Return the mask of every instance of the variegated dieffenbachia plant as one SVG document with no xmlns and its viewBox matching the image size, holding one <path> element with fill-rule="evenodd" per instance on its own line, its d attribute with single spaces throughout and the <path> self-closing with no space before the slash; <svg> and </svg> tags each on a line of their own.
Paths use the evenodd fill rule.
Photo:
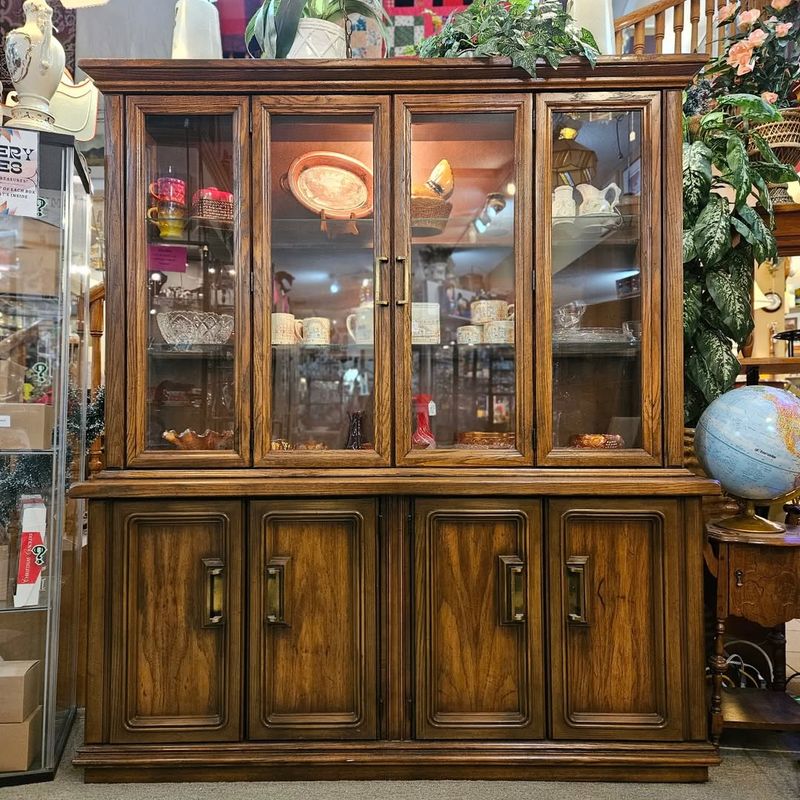
<svg viewBox="0 0 800 800">
<path fill-rule="evenodd" d="M 774 217 L 767 184 L 796 180 L 796 173 L 778 160 L 768 143 L 756 130 L 759 125 L 780 120 L 780 112 L 758 95 L 732 94 L 716 100 L 713 109 L 701 115 L 685 116 L 683 155 L 683 215 L 684 305 L 685 425 L 694 426 L 705 408 L 717 397 L 732 388 L 740 367 L 733 345 L 744 346 L 753 328 L 752 305 L 754 265 L 775 258 Z"/>
</svg>

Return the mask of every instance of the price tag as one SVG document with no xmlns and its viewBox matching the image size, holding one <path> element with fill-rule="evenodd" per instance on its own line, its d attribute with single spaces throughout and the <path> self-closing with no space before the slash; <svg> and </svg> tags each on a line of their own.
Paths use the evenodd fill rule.
<svg viewBox="0 0 800 800">
<path fill-rule="evenodd" d="M 11 415 L 0 415 L 0 428 L 11 428 Z"/>
<path fill-rule="evenodd" d="M 435 403 L 432 399 L 429 403 L 428 408 L 428 413 L 430 417 L 436 416 L 436 405 Z"/>
</svg>

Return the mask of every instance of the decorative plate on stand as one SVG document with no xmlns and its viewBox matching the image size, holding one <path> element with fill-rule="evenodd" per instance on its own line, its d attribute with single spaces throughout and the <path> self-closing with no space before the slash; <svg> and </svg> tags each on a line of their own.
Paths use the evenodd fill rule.
<svg viewBox="0 0 800 800">
<path fill-rule="evenodd" d="M 282 187 L 289 192 L 306 208 L 313 213 L 323 215 L 326 219 L 348 220 L 365 218 L 373 212 L 373 173 L 366 165 L 354 158 L 339 153 L 324 151 L 313 151 L 300 156 L 292 162 L 287 173 L 281 180 Z"/>
</svg>

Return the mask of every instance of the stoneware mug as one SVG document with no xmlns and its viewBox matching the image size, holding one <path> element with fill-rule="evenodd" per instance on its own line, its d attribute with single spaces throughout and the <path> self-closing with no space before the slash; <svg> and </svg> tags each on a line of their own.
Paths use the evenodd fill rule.
<svg viewBox="0 0 800 800">
<path fill-rule="evenodd" d="M 472 323 L 477 325 L 500 320 L 505 320 L 513 317 L 514 311 L 514 306 L 503 300 L 490 300 L 478 300 L 473 302 L 470 307 Z"/>
<path fill-rule="evenodd" d="M 412 344 L 440 344 L 440 307 L 439 303 L 412 302 L 411 316 Z"/>
<path fill-rule="evenodd" d="M 509 319 L 502 319 L 489 322 L 484 325 L 484 340 L 487 343 L 500 344 L 513 344 L 514 340 L 514 321 Z"/>
<path fill-rule="evenodd" d="M 362 345 L 371 345 L 374 341 L 374 311 L 372 303 L 365 303 L 346 318 L 346 327 L 349 335 L 354 343 Z"/>
<path fill-rule="evenodd" d="M 471 345 L 483 343 L 483 338 L 484 332 L 482 326 L 476 325 L 465 325 L 458 328 L 456 333 L 457 337 L 457 343 Z"/>
<path fill-rule="evenodd" d="M 292 345 L 300 341 L 302 332 L 302 325 L 300 321 L 295 319 L 294 315 L 290 313 L 277 312 L 272 314 L 271 319 L 271 340 L 273 345 Z"/>
<path fill-rule="evenodd" d="M 330 332 L 331 324 L 330 319 L 321 317 L 310 317 L 300 321 L 301 330 L 300 337 L 303 343 L 307 345 L 328 345 L 330 342 Z"/>
</svg>

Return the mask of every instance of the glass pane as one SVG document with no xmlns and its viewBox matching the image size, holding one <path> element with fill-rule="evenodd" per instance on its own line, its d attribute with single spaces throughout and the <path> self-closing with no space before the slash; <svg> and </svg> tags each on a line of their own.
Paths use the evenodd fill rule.
<svg viewBox="0 0 800 800">
<path fill-rule="evenodd" d="M 86 276 L 84 270 L 66 272 L 67 258 L 73 238 L 71 192 L 74 150 L 59 137 L 25 133 L 38 139 L 38 184 L 38 208 L 25 217 L 11 194 L 0 197 L 6 212 L 0 216 L 0 646 L 4 676 L 18 675 L 26 685 L 27 697 L 12 692 L 4 709 L 3 723 L 20 723 L 18 735 L 34 745 L 3 754 L 1 770 L 7 771 L 37 770 L 53 765 L 57 733 L 67 710 L 55 699 L 55 692 L 75 677 L 69 670 L 59 674 L 57 658 L 64 587 L 73 577 L 62 572 L 62 550 L 73 531 L 66 531 L 64 496 L 69 480 L 82 477 L 72 466 L 81 460 L 80 434 L 83 420 L 82 372 L 70 367 L 84 358 L 80 337 L 68 325 L 71 314 L 78 310 L 73 293 L 82 294 Z M 14 145 L 18 131 L 3 130 L 3 140 Z M 71 635 L 66 635 L 65 652 L 71 653 Z M 84 191 L 77 180 L 75 190 Z"/>
<path fill-rule="evenodd" d="M 272 380 L 272 450 L 368 450 L 374 448 L 375 330 L 375 191 L 373 185 L 373 117 L 294 115 L 273 117 L 270 142 L 271 192 L 272 315 L 271 320 Z"/>
<path fill-rule="evenodd" d="M 235 313 L 237 269 L 234 226 L 236 197 L 232 119 L 231 115 L 149 116 L 146 123 L 146 149 L 147 183 L 138 190 L 147 192 L 147 284 L 149 305 L 147 449 L 173 450 L 233 450 L 236 446 L 235 411 L 238 388 L 234 382 L 235 336 Z"/>
<path fill-rule="evenodd" d="M 619 449 L 641 448 L 642 377 L 641 344 L 642 338 L 640 236 L 640 198 L 642 187 L 641 135 L 642 115 L 640 111 L 554 113 L 552 196 L 553 386 L 554 440 L 557 448 Z"/>
<path fill-rule="evenodd" d="M 515 449 L 515 336 L 514 307 L 516 295 L 514 237 L 514 114 L 508 113 L 413 114 L 411 150 L 411 231 L 412 255 L 408 278 L 411 293 L 412 403 L 412 449 L 453 448 L 470 450 Z"/>
</svg>

